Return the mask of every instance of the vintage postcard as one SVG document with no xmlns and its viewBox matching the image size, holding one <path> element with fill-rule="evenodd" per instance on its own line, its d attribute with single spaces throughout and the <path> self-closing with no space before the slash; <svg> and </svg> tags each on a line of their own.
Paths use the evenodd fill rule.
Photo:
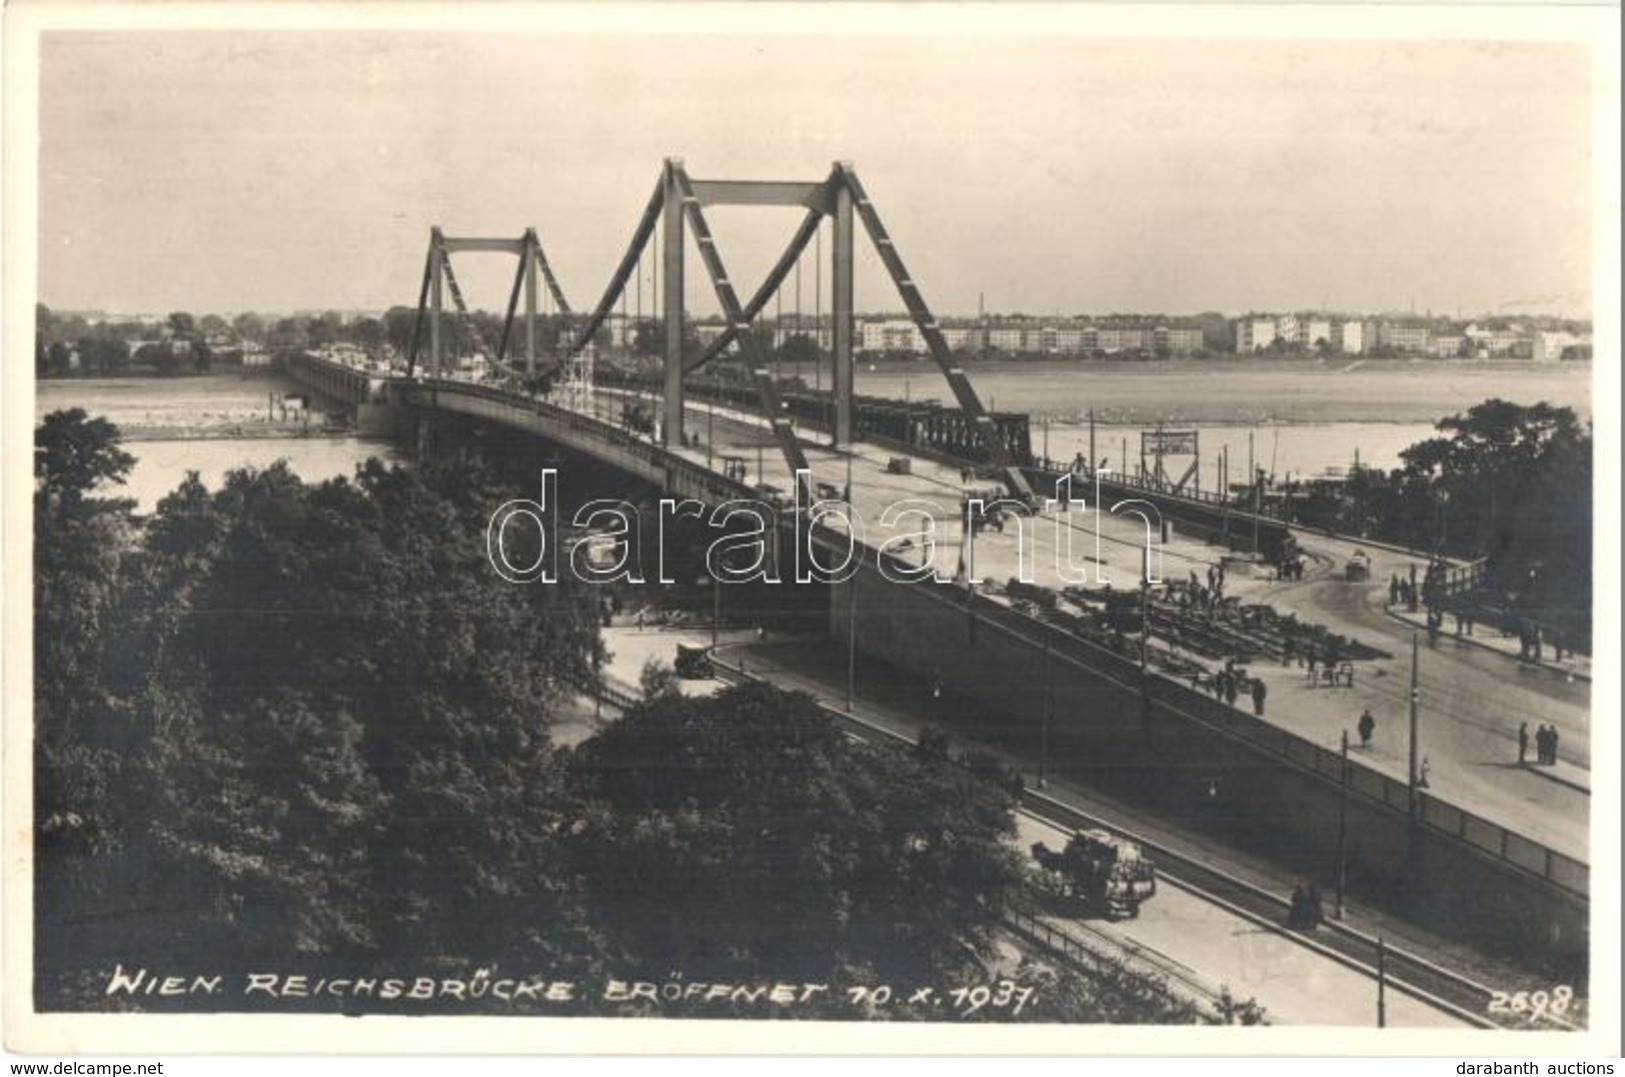
<svg viewBox="0 0 1625 1077">
<path fill-rule="evenodd" d="M 1598 7 L 1099 7 L 1061 5 L 82 5 L 19 2 L 5 12 L 5 1038 L 25 1052 L 828 1052 L 1580 1055 L 1618 1047 L 1618 946 L 1618 9 Z"/>
</svg>

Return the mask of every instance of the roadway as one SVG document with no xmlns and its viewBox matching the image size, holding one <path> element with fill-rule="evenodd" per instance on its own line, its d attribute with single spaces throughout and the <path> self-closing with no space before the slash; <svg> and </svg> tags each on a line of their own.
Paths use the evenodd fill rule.
<svg viewBox="0 0 1625 1077">
<path fill-rule="evenodd" d="M 1419 674 L 1418 759 L 1426 759 L 1429 788 L 1436 796 L 1576 859 L 1589 862 L 1589 684 L 1517 662 L 1515 658 L 1442 639 L 1434 647 L 1423 643 Z M 1357 759 L 1403 783 L 1408 778 L 1409 643 L 1415 629 L 1384 610 L 1389 575 L 1407 573 L 1413 558 L 1377 547 L 1361 546 L 1373 561 L 1369 583 L 1342 580 L 1342 567 L 1358 543 L 1298 533 L 1312 564 L 1303 582 L 1280 582 L 1264 567 L 1231 561 L 1225 591 L 1248 602 L 1264 602 L 1386 652 L 1388 657 L 1358 662 L 1353 687 L 1314 688 L 1298 668 L 1256 663 L 1246 671 L 1268 685 L 1264 720 L 1335 751 L 1348 729 Z M 974 537 L 973 562 L 978 578 L 999 582 L 1018 575 L 1047 586 L 1061 587 L 1057 566 L 1064 561 L 1086 570 L 1090 586 L 1109 581 L 1118 589 L 1138 587 L 1146 531 L 1140 519 L 1097 511 L 1092 492 L 1080 483 L 1071 495 L 1089 500 L 1089 511 L 1051 512 L 1020 521 L 1002 534 L 983 530 Z M 894 450 L 862 442 L 847 454 L 804 438 L 813 481 L 843 490 L 849 485 L 862 536 L 873 546 L 922 526 L 920 519 L 883 527 L 880 514 L 905 500 L 931 502 L 935 544 L 917 546 L 908 557 L 949 580 L 960 571 L 965 551 L 959 505 L 966 484 L 958 467 L 913 456 L 909 475 L 887 470 Z M 795 484 L 764 423 L 752 414 L 690 402 L 688 434 L 700 443 L 675 450 L 692 461 L 720 468 L 726 455 L 743 463 L 748 484 L 769 486 L 788 498 Z M 1202 578 L 1225 552 L 1173 527 L 1169 542 L 1156 544 L 1155 575 L 1163 579 Z M 1561 732 L 1559 766 L 1550 768 L 1518 765 L 1518 723 L 1553 723 Z M 629 392 L 599 389 L 593 404 L 602 418 L 615 416 Z M 1353 728 L 1363 710 L 1371 711 L 1378 728 L 1370 746 L 1361 746 Z"/>
<path fill-rule="evenodd" d="M 1305 943 L 1300 935 L 1244 915 L 1162 875 L 1157 892 L 1135 918 L 1122 920 L 1084 919 L 1050 908 L 1039 915 L 1040 922 L 1092 949 L 1104 948 L 1136 967 L 1167 977 L 1176 992 L 1210 1000 L 1226 987 L 1238 1003 L 1251 998 L 1264 1007 L 1269 1024 L 1369 1027 L 1375 1024 L 1376 988 L 1371 976 Z M 611 657 L 605 671 L 622 689 L 634 684 L 649 659 L 671 662 L 678 645 L 707 646 L 711 637 L 705 628 L 647 629 L 619 626 L 604 630 Z M 722 652 L 783 687 L 801 690 L 824 700 L 836 699 L 843 687 L 803 667 L 789 668 L 781 660 L 787 641 L 758 642 L 754 633 L 733 631 L 721 636 Z M 1389 1027 L 1460 1028 L 1473 1026 L 1447 1010 L 1392 988 L 1386 997 L 1386 1017 Z M 855 699 L 855 713 L 871 724 L 907 738 L 915 736 L 923 722 L 861 691 Z M 1020 812 L 1013 844 L 1024 854 L 1039 840 L 1058 849 L 1071 834 L 1029 813 Z M 713 692 L 721 681 L 684 681 L 684 690 L 694 695 Z"/>
</svg>

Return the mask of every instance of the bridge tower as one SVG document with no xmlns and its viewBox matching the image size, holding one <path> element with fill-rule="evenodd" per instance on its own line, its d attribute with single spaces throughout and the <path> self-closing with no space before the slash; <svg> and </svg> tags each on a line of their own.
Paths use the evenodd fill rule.
<svg viewBox="0 0 1625 1077">
<path fill-rule="evenodd" d="M 534 377 L 538 368 L 540 345 L 538 323 L 540 282 L 544 279 L 559 313 L 568 319 L 572 312 L 533 227 L 516 239 L 485 237 L 448 237 L 436 225 L 431 231 L 408 362 L 408 375 L 416 372 L 426 330 L 428 339 L 427 369 L 432 378 L 446 374 L 444 319 L 446 315 L 444 297 L 449 290 L 457 314 L 471 325 L 470 314 L 452 265 L 451 255 L 460 252 L 483 252 L 516 255 L 517 268 L 507 307 L 500 341 L 493 347 L 488 340 L 480 339 L 492 363 L 505 373 L 517 375 L 520 371 L 509 364 L 507 355 L 520 300 L 523 295 L 524 375 Z"/>
<path fill-rule="evenodd" d="M 684 378 L 737 345 L 792 474 L 807 464 L 791 423 L 779 405 L 777 389 L 752 324 L 788 276 L 827 216 L 832 222 L 832 444 L 847 449 L 853 442 L 855 226 L 860 220 L 929 351 L 947 380 L 984 456 L 1000 470 L 1013 495 L 1031 499 L 1032 492 L 994 417 L 986 411 L 965 373 L 953 357 L 935 317 L 906 268 L 850 162 L 836 161 L 826 179 L 814 181 L 708 180 L 690 178 L 681 157 L 668 158 L 624 256 L 600 300 L 565 354 L 591 341 L 626 286 L 657 226 L 662 230 L 664 327 L 662 441 L 669 447 L 680 446 L 684 429 Z M 705 215 L 705 206 L 796 206 L 806 211 L 801 224 L 750 300 L 741 304 Z M 695 359 L 682 354 L 686 238 L 691 233 L 726 320 L 724 331 Z"/>
</svg>

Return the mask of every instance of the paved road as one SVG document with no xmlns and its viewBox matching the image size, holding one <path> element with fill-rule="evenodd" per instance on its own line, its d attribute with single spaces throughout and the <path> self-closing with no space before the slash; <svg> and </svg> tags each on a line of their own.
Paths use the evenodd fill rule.
<svg viewBox="0 0 1625 1077">
<path fill-rule="evenodd" d="M 1573 857 L 1589 861 L 1589 685 L 1561 679 L 1503 656 L 1441 642 L 1422 656 L 1418 756 L 1427 758 L 1429 787 L 1435 795 Z M 1357 664 L 1356 685 L 1350 689 L 1312 689 L 1297 670 L 1260 665 L 1248 670 L 1269 685 L 1265 720 L 1334 750 L 1363 710 L 1371 709 L 1379 730 L 1369 749 L 1355 748 L 1363 762 L 1403 782 L 1408 774 L 1409 629 L 1388 617 L 1381 606 L 1390 572 L 1408 572 L 1409 557 L 1371 547 L 1373 584 L 1352 586 L 1337 577 L 1356 544 L 1307 534 L 1301 541 L 1317 560 L 1308 580 L 1290 585 L 1236 568 L 1227 579 L 1226 593 L 1273 605 L 1390 652 L 1392 657 Z M 1017 575 L 1051 586 L 1059 586 L 1058 562 L 1079 566 L 1093 585 L 1104 577 L 1120 588 L 1138 586 L 1147 528 L 1135 517 L 1099 511 L 1091 490 L 1077 488 L 1090 510 L 1034 516 L 1002 533 L 982 532 L 973 540 L 976 576 L 998 582 Z M 815 482 L 845 488 L 848 474 L 863 536 L 874 546 L 922 526 L 920 518 L 885 525 L 881 514 L 907 500 L 929 501 L 936 542 L 909 555 L 947 579 L 959 572 L 966 550 L 958 511 L 965 484 L 958 468 L 914 456 L 910 475 L 887 471 L 892 450 L 860 442 L 850 455 L 809 443 L 805 448 Z M 745 413 L 691 404 L 689 429 L 714 444 L 681 450 L 682 455 L 720 467 L 722 454 L 742 458 L 752 485 L 763 481 L 789 496 L 795 482 L 760 420 Z M 1520 721 L 1554 723 L 1561 731 L 1561 773 L 1574 779 L 1566 783 L 1517 764 L 1516 731 Z M 1166 544 L 1156 543 L 1158 578 L 1182 578 L 1193 569 L 1201 577 L 1222 551 L 1175 529 Z M 615 414 L 622 394 L 600 389 L 602 414 Z"/>
<path fill-rule="evenodd" d="M 1297 941 L 1292 935 L 1268 929 L 1163 880 L 1155 896 L 1143 905 L 1137 918 L 1112 922 L 1097 918 L 1088 920 L 1086 927 L 1126 946 L 1143 949 L 1189 971 L 1190 977 L 1213 991 L 1225 985 L 1240 1002 L 1252 998 L 1265 1008 L 1268 1022 L 1279 1025 L 1375 1026 L 1376 992 L 1373 979 L 1330 960 Z M 1387 1001 L 1387 1022 L 1390 1027 L 1466 1028 L 1472 1026 L 1415 999 L 1391 991 Z M 1070 835 L 1023 814 L 1018 819 L 1020 847 L 1025 851 L 1038 840 L 1059 849 Z"/>
<path fill-rule="evenodd" d="M 1374 1025 L 1375 987 L 1370 978 L 1324 957 L 1298 942 L 1293 936 L 1268 929 L 1206 901 L 1164 880 L 1155 896 L 1134 919 L 1113 922 L 1056 915 L 1046 919 L 1054 929 L 1086 938 L 1093 931 L 1122 946 L 1151 952 L 1152 958 L 1181 970 L 1183 978 L 1212 993 L 1227 985 L 1239 1002 L 1252 997 L 1265 1007 L 1271 1024 L 1313 1024 L 1357 1027 Z M 665 630 L 616 626 L 604 632 L 612 657 L 606 672 L 620 681 L 634 683 L 643 663 L 652 658 L 669 662 L 677 644 L 707 646 L 710 637 L 704 628 Z M 1386 1017 L 1391 1027 L 1471 1027 L 1446 1013 L 1397 992 L 1389 994 Z M 1070 836 L 1052 825 L 1019 814 L 1016 844 L 1024 853 L 1039 840 L 1059 849 Z M 828 687 L 777 668 L 773 680 L 828 694 Z M 718 689 L 721 681 L 683 681 L 685 691 L 701 695 Z M 723 646 L 754 643 L 754 633 L 724 633 Z"/>
</svg>

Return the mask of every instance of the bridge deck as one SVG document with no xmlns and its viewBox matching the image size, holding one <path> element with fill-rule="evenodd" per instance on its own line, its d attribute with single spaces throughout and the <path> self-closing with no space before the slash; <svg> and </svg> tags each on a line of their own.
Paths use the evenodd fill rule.
<svg viewBox="0 0 1625 1077">
<path fill-rule="evenodd" d="M 1432 793 L 1579 860 L 1589 859 L 1589 686 L 1445 639 L 1431 648 L 1424 639 L 1420 667 L 1419 758 L 1426 758 Z M 1246 671 L 1267 685 L 1264 720 L 1334 751 L 1348 729 L 1354 758 L 1402 783 L 1407 769 L 1409 650 L 1413 627 L 1385 610 L 1389 575 L 1406 574 L 1415 557 L 1363 545 L 1373 564 L 1369 583 L 1349 583 L 1342 574 L 1355 542 L 1301 534 L 1310 562 L 1303 581 L 1281 582 L 1265 567 L 1230 562 L 1224 592 L 1248 603 L 1262 602 L 1368 645 L 1387 656 L 1355 662 L 1352 687 L 1311 685 L 1301 665 L 1253 662 Z M 1056 568 L 1058 549 L 1088 575 L 1089 587 L 1108 579 L 1118 590 L 1138 587 L 1146 533 L 1138 518 L 1095 511 L 1093 492 L 1079 484 L 1073 494 L 1089 501 L 1089 512 L 1049 513 L 1023 521 L 1027 535 L 982 531 L 973 538 L 976 576 L 998 585 L 1018 573 L 1025 546 L 1030 580 L 1047 587 L 1062 587 Z M 815 482 L 844 492 L 850 460 L 853 505 L 871 547 L 919 527 L 917 522 L 883 527 L 881 513 L 907 499 L 935 502 L 937 544 L 930 564 L 946 580 L 958 573 L 964 544 L 959 505 L 965 485 L 958 467 L 912 455 L 909 474 L 890 473 L 886 466 L 897 450 L 859 442 L 851 454 L 808 443 L 805 450 Z M 750 485 L 765 483 L 788 497 L 795 486 L 761 419 L 741 411 L 690 403 L 687 433 L 700 445 L 673 450 L 687 459 L 719 469 L 728 455 L 745 461 Z M 1176 523 L 1167 543 L 1156 541 L 1153 575 L 1164 580 L 1185 580 L 1193 571 L 1200 580 L 1228 551 L 1181 534 Z M 1518 767 L 1516 737 L 1519 722 L 1555 724 L 1561 731 L 1561 760 L 1555 767 Z M 617 415 L 628 391 L 600 390 L 595 405 L 601 418 Z M 1360 747 L 1355 720 L 1368 708 L 1378 725 L 1370 747 Z M 1215 671 L 1223 661 L 1178 648 L 1181 657 Z M 1167 651 L 1170 641 L 1158 639 L 1152 648 Z M 1251 699 L 1241 698 L 1236 705 L 1250 711 Z"/>
<path fill-rule="evenodd" d="M 1421 654 L 1419 756 L 1427 759 L 1430 793 L 1580 861 L 1589 860 L 1589 685 L 1447 637 Z M 1354 740 L 1353 758 L 1401 783 L 1406 780 L 1409 647 L 1414 628 L 1385 610 L 1389 575 L 1408 573 L 1409 556 L 1367 546 L 1373 565 L 1369 583 L 1349 583 L 1341 569 L 1355 546 L 1347 540 L 1299 535 L 1311 563 L 1302 582 L 1280 582 L 1266 571 L 1231 563 L 1224 592 L 1246 603 L 1263 602 L 1385 653 L 1354 664 L 1353 686 L 1312 686 L 1297 665 L 1281 665 L 1279 657 L 1251 661 L 1246 671 L 1267 687 L 1264 721 L 1334 751 L 1345 728 Z M 1137 518 L 1096 511 L 1092 490 L 1073 492 L 1091 502 L 1087 512 L 1046 512 L 999 533 L 982 530 L 974 539 L 975 575 L 996 585 L 1019 573 L 1045 587 L 1058 588 L 1057 552 L 1070 547 L 1068 563 L 1086 569 L 1089 587 L 1108 579 L 1118 591 L 1137 589 L 1146 528 Z M 850 477 L 851 501 L 873 548 L 919 525 L 882 525 L 882 513 L 906 499 L 931 502 L 936 541 L 930 564 L 946 580 L 958 574 L 965 549 L 960 503 L 966 487 L 959 467 L 911 454 L 908 474 L 893 473 L 886 464 L 899 450 L 860 443 L 850 454 L 806 441 L 805 452 L 814 485 L 841 498 Z M 697 442 L 669 452 L 693 467 L 720 476 L 728 456 L 743 465 L 743 485 L 774 487 L 787 502 L 796 486 L 765 422 L 746 412 L 689 402 L 685 433 Z M 1174 582 L 1205 575 L 1227 552 L 1181 533 L 1176 523 L 1167 543 L 1156 542 L 1153 575 Z M 1560 762 L 1552 767 L 1519 766 L 1516 736 L 1520 722 L 1555 725 L 1561 732 Z M 1209 648 L 1205 655 L 1158 637 L 1151 648 L 1164 665 L 1171 650 L 1186 671 L 1216 669 L 1225 655 Z M 588 409 L 604 421 L 617 422 L 629 392 L 599 388 Z M 1371 745 L 1361 748 L 1352 727 L 1366 708 L 1378 722 Z M 534 414 L 538 405 L 515 393 L 511 401 Z M 659 453 L 646 437 L 641 451 L 652 459 Z M 1236 703 L 1250 712 L 1252 701 L 1244 696 Z M 1013 604 L 1009 596 L 994 594 L 994 601 Z M 495 396 L 490 386 L 472 391 Z"/>
</svg>

